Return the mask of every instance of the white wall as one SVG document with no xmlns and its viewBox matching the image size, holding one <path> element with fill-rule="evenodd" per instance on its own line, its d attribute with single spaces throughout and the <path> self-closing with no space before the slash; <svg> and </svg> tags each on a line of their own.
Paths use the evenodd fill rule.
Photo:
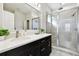
<svg viewBox="0 0 79 59">
<path fill-rule="evenodd" d="M 46 28 L 47 16 L 48 13 L 51 13 L 51 9 L 46 6 L 48 5 L 44 4 L 41 4 L 41 16 L 40 14 L 41 19 L 40 24 L 41 22 L 41 29 L 42 27 L 45 31 L 46 33 Z"/>
<path fill-rule="evenodd" d="M 3 7 L 3 3 L 0 3 L 0 28 L 2 25 L 2 19 L 3 17 L 2 18 L 3 14 L 2 15 Z"/>
<path fill-rule="evenodd" d="M 18 10 L 16 10 L 15 13 L 15 26 L 17 30 L 23 30 L 25 17 L 25 14 L 24 14 Z"/>
<path fill-rule="evenodd" d="M 4 10 L 3 9 L 3 3 L 0 3 L 0 11 Z"/>
<path fill-rule="evenodd" d="M 41 9 L 41 13 L 40 18 L 41 16 L 41 22 L 40 20 L 41 24 L 41 28 L 45 29 L 46 32 L 46 15 L 44 7 L 45 8 L 42 3 Z"/>
<path fill-rule="evenodd" d="M 10 30 L 14 30 L 14 14 L 10 12 L 6 11 L 3 11 L 3 18 L 2 23 L 2 27 L 7 28 Z"/>
<path fill-rule="evenodd" d="M 1 10 L 0 12 L 0 28 L 2 25 L 2 20 L 3 16 Z"/>
</svg>

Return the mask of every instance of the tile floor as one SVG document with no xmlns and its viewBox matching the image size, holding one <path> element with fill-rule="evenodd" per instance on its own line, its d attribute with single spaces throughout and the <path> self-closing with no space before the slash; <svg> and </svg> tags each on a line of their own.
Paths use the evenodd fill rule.
<svg viewBox="0 0 79 59">
<path fill-rule="evenodd" d="M 74 56 L 76 55 L 72 54 L 62 51 L 52 48 L 52 52 L 51 52 L 50 56 Z"/>
</svg>

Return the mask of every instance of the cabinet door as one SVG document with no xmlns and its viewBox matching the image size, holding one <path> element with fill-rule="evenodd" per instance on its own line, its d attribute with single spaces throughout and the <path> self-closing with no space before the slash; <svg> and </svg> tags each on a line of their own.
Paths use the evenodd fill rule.
<svg viewBox="0 0 79 59">
<path fill-rule="evenodd" d="M 50 54 L 51 50 L 49 46 L 45 46 L 47 47 L 42 47 L 41 50 L 41 56 L 48 56 Z"/>
<path fill-rule="evenodd" d="M 51 50 L 51 36 L 47 37 L 42 40 L 41 41 L 41 50 L 40 48 L 41 52 L 41 56 L 48 56 L 50 54 Z"/>
<path fill-rule="evenodd" d="M 25 54 L 25 46 L 21 46 L 21 47 L 16 48 L 6 52 L 7 54 L 7 56 L 20 56 Z"/>
<path fill-rule="evenodd" d="M 30 51 L 30 55 L 33 56 L 40 56 L 40 46 L 34 46 L 36 47 L 32 47 Z"/>
</svg>

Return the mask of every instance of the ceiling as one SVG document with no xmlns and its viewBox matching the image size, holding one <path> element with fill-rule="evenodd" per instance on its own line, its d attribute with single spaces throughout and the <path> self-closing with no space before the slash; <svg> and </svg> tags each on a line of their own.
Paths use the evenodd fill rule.
<svg viewBox="0 0 79 59">
<path fill-rule="evenodd" d="M 49 8 L 51 8 L 53 10 L 53 14 L 56 14 L 57 16 L 58 12 L 60 12 L 63 11 L 61 14 L 61 15 L 63 15 L 63 16 L 68 16 L 68 15 L 70 16 L 73 15 L 73 13 L 75 13 L 76 11 L 75 9 L 71 9 L 71 8 L 75 7 L 75 6 L 78 7 L 79 5 L 77 3 L 46 3 L 46 5 L 48 5 Z M 40 14 L 34 10 L 32 7 L 24 3 L 4 3 L 4 9 L 12 12 L 15 12 L 15 10 L 18 10 L 24 13 L 34 12 Z M 61 8 L 63 8 L 62 10 Z M 70 9 L 68 10 L 68 9 Z M 60 9 L 60 10 L 59 9 Z M 64 11 L 63 11 L 64 10 Z"/>
<path fill-rule="evenodd" d="M 4 3 L 3 7 L 5 11 L 6 10 L 14 13 L 16 9 L 17 10 L 18 10 L 26 14 L 32 12 L 36 12 L 35 9 L 32 8 L 32 7 L 25 3 Z"/>
<path fill-rule="evenodd" d="M 13 12 L 15 12 L 15 10 L 18 10 L 24 13 L 26 13 L 30 12 L 30 9 L 26 4 L 22 3 L 4 3 L 3 7 L 4 9 L 5 10 Z"/>
<path fill-rule="evenodd" d="M 66 10 L 60 13 L 59 12 L 59 17 L 63 19 L 71 18 L 75 16 L 77 12 L 77 9 L 76 8 L 72 9 Z"/>
<path fill-rule="evenodd" d="M 70 7 L 77 5 L 77 3 L 47 3 L 48 5 L 53 11 L 58 10 L 61 8 L 65 8 Z"/>
<path fill-rule="evenodd" d="M 62 18 L 66 18 L 70 17 L 75 13 L 77 12 L 78 8 L 76 7 L 79 7 L 79 4 L 75 3 L 63 3 L 65 4 L 59 3 L 48 3 L 47 5 L 53 10 L 52 14 L 54 15 L 52 16 L 61 15 Z"/>
</svg>

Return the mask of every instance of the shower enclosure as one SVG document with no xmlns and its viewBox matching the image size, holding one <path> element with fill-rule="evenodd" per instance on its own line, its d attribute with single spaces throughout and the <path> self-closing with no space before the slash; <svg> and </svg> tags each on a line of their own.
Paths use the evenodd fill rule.
<svg viewBox="0 0 79 59">
<path fill-rule="evenodd" d="M 68 50 L 72 53 L 73 52 L 77 52 L 78 54 L 79 50 L 79 19 L 78 18 L 79 14 L 79 10 L 77 6 L 76 8 L 74 8 L 66 10 L 59 12 L 57 12 L 57 15 L 55 14 L 56 17 L 55 18 L 52 14 L 52 17 L 50 19 L 51 20 L 49 23 L 49 19 L 48 18 L 47 25 L 48 26 L 49 26 L 51 27 L 49 28 L 51 32 L 49 32 L 53 35 L 51 36 L 54 37 L 56 36 L 56 38 L 52 38 L 52 45 L 57 47 L 62 48 L 68 51 Z M 48 33 L 48 28 L 47 31 Z M 50 23 L 50 25 L 48 24 Z"/>
</svg>

